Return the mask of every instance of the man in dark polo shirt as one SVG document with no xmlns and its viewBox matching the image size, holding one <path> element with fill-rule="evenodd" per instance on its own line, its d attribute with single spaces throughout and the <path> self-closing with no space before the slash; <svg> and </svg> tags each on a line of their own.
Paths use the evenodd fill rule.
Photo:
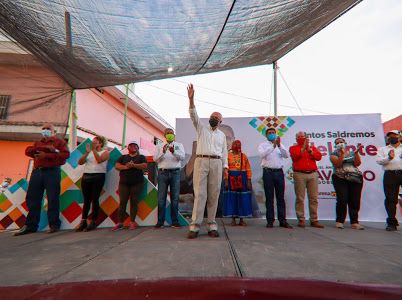
<svg viewBox="0 0 402 300">
<path fill-rule="evenodd" d="M 45 189 L 48 201 L 48 208 L 47 212 L 49 227 L 48 233 L 52 233 L 58 231 L 60 227 L 59 210 L 59 205 L 60 185 L 61 175 L 60 166 L 63 165 L 70 154 L 65 141 L 56 137 L 56 131 L 51 123 L 43 124 L 41 133 L 43 137 L 31 146 L 27 147 L 25 151 L 26 155 L 34 159 L 34 168 L 31 175 L 26 196 L 26 202 L 29 210 L 25 224 L 18 232 L 14 234 L 16 236 L 36 232 L 39 225 L 41 208 L 44 193 Z"/>
<path fill-rule="evenodd" d="M 289 150 L 293 163 L 292 165 L 293 169 L 294 186 L 296 197 L 296 213 L 298 220 L 298 226 L 303 228 L 305 227 L 304 206 L 304 202 L 306 191 L 307 190 L 309 205 L 310 223 L 311 227 L 320 228 L 325 227 L 318 222 L 318 216 L 317 212 L 318 208 L 318 177 L 316 161 L 321 161 L 322 155 L 317 148 L 310 144 L 305 132 L 298 132 L 296 135 L 297 144 L 290 147 Z"/>
</svg>

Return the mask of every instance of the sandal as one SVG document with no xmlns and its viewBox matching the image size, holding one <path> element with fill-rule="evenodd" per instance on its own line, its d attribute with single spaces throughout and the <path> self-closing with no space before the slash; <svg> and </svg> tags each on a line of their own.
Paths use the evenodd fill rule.
<svg viewBox="0 0 402 300">
<path fill-rule="evenodd" d="M 247 223 L 243 220 L 242 220 L 237 224 L 240 226 L 247 226 Z"/>
</svg>

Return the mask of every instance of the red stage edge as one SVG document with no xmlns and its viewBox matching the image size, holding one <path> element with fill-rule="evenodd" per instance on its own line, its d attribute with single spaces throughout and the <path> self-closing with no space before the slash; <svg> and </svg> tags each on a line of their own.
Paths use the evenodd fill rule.
<svg viewBox="0 0 402 300">
<path fill-rule="evenodd" d="M 184 299 L 190 299 L 194 300 L 203 299 L 294 299 L 302 300 L 307 299 L 347 299 L 362 300 L 379 299 L 383 300 L 392 299 L 402 299 L 402 286 L 392 285 L 338 283 L 334 282 L 302 280 L 275 280 L 244 278 L 205 278 L 146 280 L 117 280 L 78 282 L 66 283 L 0 287 L 0 299 L 70 299 L 146 299 L 151 300 Z"/>
</svg>

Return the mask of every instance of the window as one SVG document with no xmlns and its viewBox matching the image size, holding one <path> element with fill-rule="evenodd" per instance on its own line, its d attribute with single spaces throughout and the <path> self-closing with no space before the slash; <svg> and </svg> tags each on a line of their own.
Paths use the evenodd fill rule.
<svg viewBox="0 0 402 300">
<path fill-rule="evenodd" d="M 0 120 L 3 120 L 7 118 L 8 113 L 8 109 L 11 96 L 5 95 L 0 95 Z"/>
</svg>

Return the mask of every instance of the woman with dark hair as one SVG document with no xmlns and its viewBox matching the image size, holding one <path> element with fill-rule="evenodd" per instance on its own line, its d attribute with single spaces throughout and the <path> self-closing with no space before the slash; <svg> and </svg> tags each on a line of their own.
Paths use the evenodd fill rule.
<svg viewBox="0 0 402 300">
<path fill-rule="evenodd" d="M 363 177 L 358 168 L 362 162 L 359 153 L 360 147 L 355 151 L 351 151 L 347 146 L 346 141 L 342 138 L 337 138 L 335 141 L 335 146 L 336 150 L 331 154 L 330 159 L 334 167 L 334 172 L 332 176 L 332 180 L 336 195 L 336 228 L 343 229 L 348 207 L 349 211 L 349 216 L 352 229 L 363 230 L 363 226 L 359 224 L 358 215 L 360 207 L 361 193 L 363 186 Z"/>
<path fill-rule="evenodd" d="M 84 199 L 84 203 L 82 215 L 82 221 L 76 229 L 77 232 L 94 230 L 97 226 L 96 222 L 99 210 L 99 197 L 105 181 L 105 176 L 107 169 L 107 164 L 110 154 L 109 150 L 104 150 L 106 143 L 106 139 L 101 136 L 95 136 L 92 141 L 92 145 L 88 144 L 86 146 L 86 152 L 81 157 L 78 162 L 80 165 L 84 165 L 84 173 L 81 180 L 81 188 Z M 91 204 L 92 204 L 92 221 L 88 224 L 87 220 Z"/>
<path fill-rule="evenodd" d="M 241 142 L 238 140 L 234 140 L 232 144 L 231 150 L 228 154 L 228 165 L 229 167 L 228 172 L 225 176 L 225 188 L 224 195 L 223 216 L 232 218 L 231 226 L 236 226 L 236 218 L 240 218 L 238 225 L 242 226 L 246 226 L 246 222 L 242 218 L 251 217 L 252 215 L 252 211 L 251 192 L 252 188 L 251 181 L 252 173 L 248 157 L 241 151 Z"/>
</svg>

